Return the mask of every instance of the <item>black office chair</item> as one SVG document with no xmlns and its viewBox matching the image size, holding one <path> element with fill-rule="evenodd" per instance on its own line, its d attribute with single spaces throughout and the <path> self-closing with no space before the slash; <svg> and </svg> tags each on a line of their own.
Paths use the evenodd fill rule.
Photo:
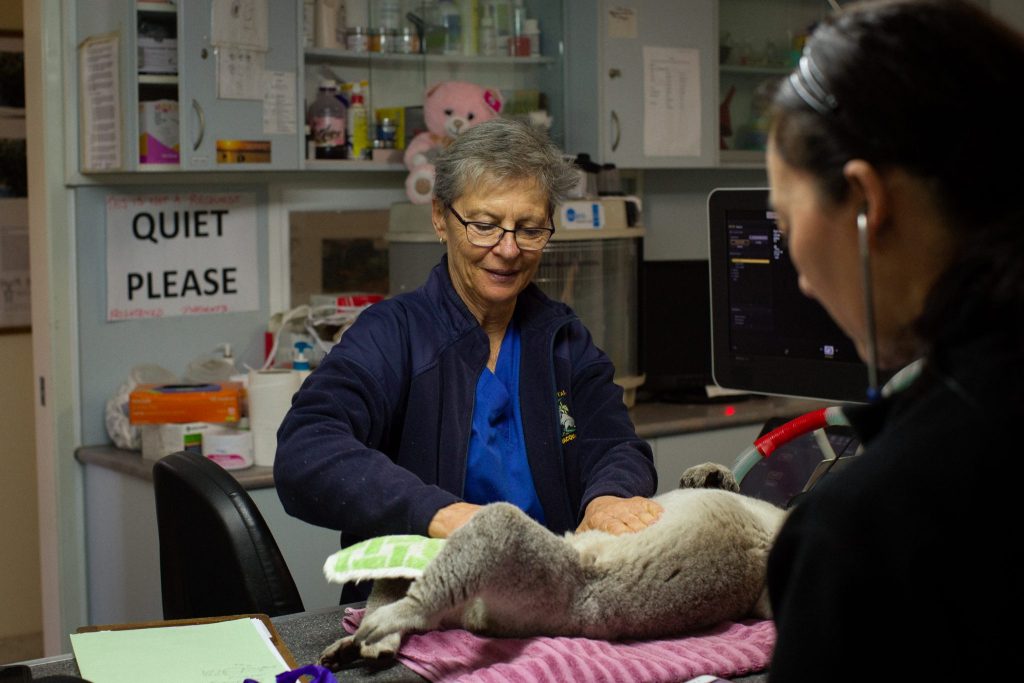
<svg viewBox="0 0 1024 683">
<path fill-rule="evenodd" d="M 165 620 L 254 613 L 276 616 L 304 611 L 302 601 L 286 563 L 263 517 L 249 495 L 231 474 L 196 452 L 182 451 L 164 457 L 154 465 L 153 474 L 159 538 L 162 600 Z"/>
</svg>

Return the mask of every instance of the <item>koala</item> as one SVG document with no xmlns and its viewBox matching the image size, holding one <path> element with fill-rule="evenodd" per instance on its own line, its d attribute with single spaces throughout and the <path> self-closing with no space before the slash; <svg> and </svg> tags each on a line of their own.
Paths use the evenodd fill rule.
<svg viewBox="0 0 1024 683">
<path fill-rule="evenodd" d="M 479 634 L 509 637 L 550 636 L 579 636 L 597 639 L 650 639 L 676 636 L 724 621 L 753 617 L 770 618 L 765 582 L 767 555 L 787 512 L 769 503 L 741 495 L 730 469 L 709 462 L 689 469 L 681 477 L 680 488 L 654 498 L 665 510 L 657 522 L 639 532 L 615 535 L 595 530 L 561 536 L 552 533 L 510 503 L 494 503 L 483 507 L 468 523 L 456 531 L 418 579 L 376 580 L 364 617 L 356 632 L 333 643 L 321 655 L 320 664 L 335 670 L 353 660 L 395 656 L 406 633 L 445 628 L 463 628 Z"/>
</svg>

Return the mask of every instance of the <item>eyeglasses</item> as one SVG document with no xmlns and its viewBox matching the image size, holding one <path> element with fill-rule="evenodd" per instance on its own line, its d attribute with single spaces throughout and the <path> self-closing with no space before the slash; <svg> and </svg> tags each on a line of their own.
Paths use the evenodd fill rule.
<svg viewBox="0 0 1024 683">
<path fill-rule="evenodd" d="M 519 227 L 512 229 L 507 229 L 493 223 L 465 221 L 450 204 L 446 207 L 465 228 L 469 242 L 475 246 L 484 247 L 493 247 L 499 244 L 506 233 L 512 232 L 517 245 L 522 251 L 538 251 L 543 249 L 550 239 L 554 231 L 554 227 Z"/>
</svg>

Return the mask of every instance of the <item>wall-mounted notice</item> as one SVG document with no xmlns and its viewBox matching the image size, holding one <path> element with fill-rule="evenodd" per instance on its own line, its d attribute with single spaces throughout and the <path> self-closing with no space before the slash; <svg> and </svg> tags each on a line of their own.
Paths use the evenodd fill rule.
<svg viewBox="0 0 1024 683">
<path fill-rule="evenodd" d="M 154 195 L 111 195 L 107 197 L 107 321 L 258 310 L 259 306 L 258 250 L 257 241 L 258 228 L 255 196 L 251 193 L 170 193 Z"/>
<path fill-rule="evenodd" d="M 268 30 L 268 0 L 213 0 L 211 8 L 211 42 L 214 46 L 223 47 L 227 46 L 250 49 L 264 52 L 269 49 Z"/>
<path fill-rule="evenodd" d="M 701 112 L 700 51 L 694 48 L 665 48 L 644 46 L 643 50 L 644 72 L 644 155 L 649 156 L 699 156 L 701 152 Z"/>
<path fill-rule="evenodd" d="M 120 63 L 118 33 L 86 38 L 79 47 L 79 83 L 81 122 L 81 167 L 84 172 L 118 170 L 122 168 L 121 136 L 122 118 L 119 83 Z"/>
<path fill-rule="evenodd" d="M 29 327 L 31 321 L 29 241 L 27 199 L 23 197 L 0 197 L 0 329 Z"/>
<path fill-rule="evenodd" d="M 637 17 L 635 8 L 623 6 L 613 6 L 607 9 L 606 25 L 608 38 L 618 38 L 633 39 L 637 38 Z"/>
</svg>

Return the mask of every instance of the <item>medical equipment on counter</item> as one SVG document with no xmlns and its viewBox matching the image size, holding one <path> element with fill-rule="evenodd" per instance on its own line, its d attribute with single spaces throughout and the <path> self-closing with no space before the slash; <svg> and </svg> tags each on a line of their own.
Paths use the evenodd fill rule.
<svg viewBox="0 0 1024 683">
<path fill-rule="evenodd" d="M 337 302 L 317 305 L 301 305 L 286 312 L 273 314 L 267 330 L 274 336 L 261 369 L 267 369 L 276 365 L 287 366 L 293 357 L 277 358 L 282 349 L 294 349 L 298 343 L 306 343 L 309 352 L 306 358 L 311 366 L 316 366 L 353 323 L 362 311 L 384 297 L 380 296 L 349 297 L 339 296 Z M 355 303 L 341 303 L 347 299 L 352 299 Z"/>
<path fill-rule="evenodd" d="M 754 441 L 753 445 L 739 454 L 732 468 L 735 479 L 742 489 L 743 481 L 754 467 L 781 447 L 809 433 L 813 433 L 816 444 L 824 458 L 811 474 L 802 491 L 807 491 L 822 477 L 842 462 L 848 460 L 857 454 L 841 457 L 835 451 L 825 430 L 829 427 L 849 427 L 849 422 L 841 406 L 831 406 L 813 411 L 797 417 L 767 432 Z M 880 396 L 887 397 L 904 390 L 920 375 L 923 361 L 919 358 L 894 374 L 881 390 Z"/>
<path fill-rule="evenodd" d="M 228 381 L 237 373 L 230 343 L 222 343 L 215 348 L 213 354 L 199 356 L 188 363 L 184 377 L 185 381 L 198 384 L 213 383 Z"/>
</svg>

